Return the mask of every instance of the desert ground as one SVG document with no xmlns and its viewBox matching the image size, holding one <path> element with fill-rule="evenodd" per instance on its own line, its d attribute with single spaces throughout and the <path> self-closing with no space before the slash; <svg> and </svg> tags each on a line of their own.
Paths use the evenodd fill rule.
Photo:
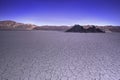
<svg viewBox="0 0 120 80">
<path fill-rule="evenodd" d="M 0 80 L 120 80 L 120 33 L 69 33 L 53 31 L 1 31 L 0 34 Z"/>
</svg>

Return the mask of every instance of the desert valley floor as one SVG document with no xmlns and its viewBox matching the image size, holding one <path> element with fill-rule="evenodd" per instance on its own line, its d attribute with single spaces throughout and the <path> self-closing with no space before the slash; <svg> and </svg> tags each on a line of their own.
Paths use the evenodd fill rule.
<svg viewBox="0 0 120 80">
<path fill-rule="evenodd" d="M 1 31 L 0 34 L 0 80 L 120 80 L 120 33 L 70 33 L 51 31 Z"/>
</svg>

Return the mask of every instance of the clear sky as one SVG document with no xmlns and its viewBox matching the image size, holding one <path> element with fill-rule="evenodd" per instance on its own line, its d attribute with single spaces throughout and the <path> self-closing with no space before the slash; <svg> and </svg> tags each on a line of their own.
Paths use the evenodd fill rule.
<svg viewBox="0 0 120 80">
<path fill-rule="evenodd" d="M 18 22 L 29 23 L 40 25 L 70 25 L 79 24 L 86 25 L 90 24 L 101 25 L 120 25 L 120 0 L 0 0 L 0 20 L 13 20 Z"/>
</svg>

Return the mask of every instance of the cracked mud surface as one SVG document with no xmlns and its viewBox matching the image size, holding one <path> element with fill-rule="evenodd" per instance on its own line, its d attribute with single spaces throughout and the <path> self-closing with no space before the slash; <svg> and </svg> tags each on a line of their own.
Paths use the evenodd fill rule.
<svg viewBox="0 0 120 80">
<path fill-rule="evenodd" d="M 69 33 L 50 31 L 1 31 L 0 34 L 0 80 L 120 80 L 120 33 L 88 33 Z"/>
</svg>

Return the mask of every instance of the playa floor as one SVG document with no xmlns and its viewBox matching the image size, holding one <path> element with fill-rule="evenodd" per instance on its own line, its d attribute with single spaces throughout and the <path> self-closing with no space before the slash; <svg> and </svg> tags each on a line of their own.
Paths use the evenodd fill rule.
<svg viewBox="0 0 120 80">
<path fill-rule="evenodd" d="M 0 80 L 120 80 L 120 33 L 70 33 L 51 31 L 1 31 L 0 34 Z"/>
</svg>

